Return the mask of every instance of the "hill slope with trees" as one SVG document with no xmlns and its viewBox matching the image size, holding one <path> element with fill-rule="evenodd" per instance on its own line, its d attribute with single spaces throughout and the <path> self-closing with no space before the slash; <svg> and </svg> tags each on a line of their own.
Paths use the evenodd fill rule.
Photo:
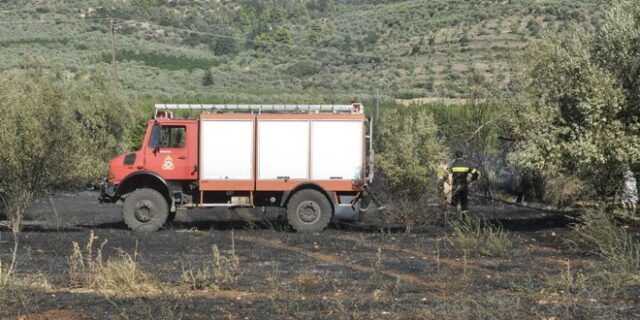
<svg viewBox="0 0 640 320">
<path fill-rule="evenodd" d="M 96 71 L 111 75 L 112 40 L 115 40 L 118 81 L 129 91 L 146 96 L 187 97 L 213 97 L 225 101 L 254 101 L 257 94 L 261 101 L 284 101 L 351 100 L 377 92 L 400 98 L 427 97 L 465 97 L 469 91 L 466 79 L 470 72 L 479 73 L 497 85 L 506 84 L 515 71 L 510 61 L 542 30 L 562 30 L 572 22 L 579 22 L 585 27 L 597 25 L 599 18 L 597 0 L 532 2 L 523 0 L 500 1 L 332 0 L 311 0 L 171 1 L 155 0 L 31 1 L 13 0 L 0 3 L 0 69 L 6 73 L 17 72 L 22 65 L 34 59 L 48 66 L 67 70 L 69 76 L 81 79 Z M 114 39 L 111 32 L 112 20 L 114 24 Z"/>
</svg>

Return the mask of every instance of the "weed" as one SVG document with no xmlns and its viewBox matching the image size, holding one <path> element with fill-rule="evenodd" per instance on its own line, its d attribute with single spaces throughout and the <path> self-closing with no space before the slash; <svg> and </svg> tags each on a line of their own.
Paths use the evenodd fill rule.
<svg viewBox="0 0 640 320">
<path fill-rule="evenodd" d="M 157 291 L 158 286 L 149 274 L 141 269 L 137 261 L 137 248 L 132 255 L 124 251 L 119 250 L 117 255 L 110 258 L 105 262 L 102 254 L 103 248 L 107 241 L 103 241 L 99 248 L 94 251 L 94 241 L 98 239 L 92 231 L 89 236 L 89 240 L 83 251 L 77 242 L 73 242 L 73 247 L 72 254 L 69 258 L 69 275 L 70 285 L 76 287 L 82 287 L 121 295 L 141 293 L 146 293 Z"/>
<path fill-rule="evenodd" d="M 198 290 L 209 289 L 218 290 L 220 285 L 229 285 L 234 283 L 237 279 L 239 266 L 239 260 L 233 247 L 229 255 L 222 254 L 218 249 L 217 245 L 213 245 L 210 259 L 206 261 L 200 266 L 195 266 L 190 263 L 186 269 L 183 264 L 182 276 L 182 280 L 187 283 L 192 290 Z"/>
<path fill-rule="evenodd" d="M 101 267 L 94 276 L 94 285 L 97 290 L 108 290 L 120 293 L 146 293 L 156 291 L 157 286 L 150 275 L 142 270 L 137 262 L 137 252 L 134 252 L 133 256 L 126 252 L 119 250 L 118 255 L 107 260 L 106 264 L 101 265 Z"/>
<path fill-rule="evenodd" d="M 374 262 L 372 264 L 372 278 L 375 282 L 378 289 L 375 290 L 381 289 L 383 292 L 384 282 L 384 275 L 383 273 L 384 271 L 383 256 L 381 248 L 377 248 L 377 249 Z"/>
<path fill-rule="evenodd" d="M 612 266 L 623 272 L 631 274 L 636 276 L 640 276 L 640 243 L 636 240 L 623 228 L 617 225 L 612 216 L 602 209 L 586 211 L 581 217 L 582 223 L 574 226 L 574 232 L 572 238 L 568 240 L 568 244 L 579 250 L 584 250 L 599 255 L 604 259 Z"/>
<path fill-rule="evenodd" d="M 452 223 L 453 235 L 453 241 L 463 252 L 471 254 L 487 256 L 505 256 L 511 253 L 513 248 L 513 243 L 506 232 L 500 227 L 490 225 L 478 218 L 468 216 L 457 222 Z"/>
<path fill-rule="evenodd" d="M 12 235 L 13 233 L 13 240 L 14 244 L 10 261 L 8 265 L 3 265 L 1 257 L 0 260 L 0 290 L 4 287 L 10 286 L 13 279 L 13 274 L 15 271 L 17 261 L 18 241 L 17 230 L 14 225 Z"/>
</svg>

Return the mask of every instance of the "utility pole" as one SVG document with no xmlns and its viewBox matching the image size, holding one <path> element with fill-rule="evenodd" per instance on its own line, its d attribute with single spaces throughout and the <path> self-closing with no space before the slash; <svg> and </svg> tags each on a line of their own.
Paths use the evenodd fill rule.
<svg viewBox="0 0 640 320">
<path fill-rule="evenodd" d="M 379 89 L 376 89 L 376 102 L 375 113 L 375 117 L 374 121 L 377 125 L 379 122 Z"/>
<path fill-rule="evenodd" d="M 117 69 L 116 62 L 117 64 L 116 53 L 116 46 L 115 27 L 115 23 L 114 19 L 111 19 L 111 35 L 112 55 L 112 72 L 113 82 L 115 85 L 118 81 L 117 74 Z"/>
</svg>

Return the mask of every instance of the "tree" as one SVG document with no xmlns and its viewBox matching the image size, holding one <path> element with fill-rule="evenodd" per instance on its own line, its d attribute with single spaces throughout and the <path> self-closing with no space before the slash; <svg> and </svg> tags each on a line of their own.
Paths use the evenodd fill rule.
<svg viewBox="0 0 640 320">
<path fill-rule="evenodd" d="M 6 285 L 11 277 L 17 261 L 18 236 L 25 211 L 37 197 L 49 195 L 58 190 L 75 188 L 93 180 L 104 173 L 107 158 L 125 149 L 125 138 L 128 127 L 134 119 L 129 103 L 123 94 L 107 87 L 108 81 L 101 78 L 89 83 L 67 82 L 56 72 L 46 75 L 39 66 L 27 70 L 27 75 L 10 76 L 0 81 L 0 140 L 2 144 L 0 155 L 0 200 L 11 223 L 14 239 L 13 255 L 8 267 L 0 270 L 0 285 Z"/>
<path fill-rule="evenodd" d="M 310 25 L 308 33 L 307 38 L 312 44 L 316 44 L 326 37 L 326 33 L 322 24 L 318 21 L 314 22 Z"/>
<path fill-rule="evenodd" d="M 202 82 L 202 85 L 206 87 L 212 86 L 214 84 L 214 80 L 213 75 L 210 69 L 206 69 L 204 74 Z"/>
<path fill-rule="evenodd" d="M 217 39 L 213 48 L 215 54 L 220 56 L 221 55 L 234 55 L 238 53 L 239 49 L 238 44 L 235 38 L 231 36 L 225 36 Z"/>
<path fill-rule="evenodd" d="M 445 150 L 436 138 L 438 129 L 432 117 L 427 110 L 407 107 L 389 108 L 382 113 L 378 128 L 376 140 L 377 154 L 375 159 L 377 167 L 382 175 L 386 190 L 400 210 L 400 214 L 407 226 L 428 222 L 435 217 L 425 214 L 424 205 L 425 201 L 436 195 L 437 182 L 436 177 L 439 166 L 446 162 L 446 155 Z"/>
<path fill-rule="evenodd" d="M 634 1 L 622 0 L 616 2 L 605 12 L 603 22 L 596 30 L 591 31 L 575 25 L 558 34 L 547 33 L 531 45 L 525 56 L 525 64 L 528 80 L 525 103 L 514 108 L 513 119 L 517 119 L 514 134 L 518 139 L 514 151 L 510 155 L 510 161 L 517 167 L 548 175 L 574 176 L 582 180 L 588 188 L 603 197 L 616 191 L 620 184 L 621 171 L 627 166 L 637 166 L 640 160 L 640 105 L 638 88 L 640 84 L 640 60 L 636 58 L 640 52 L 640 9 Z"/>
<path fill-rule="evenodd" d="M 287 45 L 292 43 L 293 39 L 293 34 L 289 28 L 281 28 L 276 31 L 274 39 L 277 43 L 284 45 Z"/>
<path fill-rule="evenodd" d="M 252 43 L 255 49 L 258 50 L 268 51 L 272 49 L 275 45 L 275 43 L 274 39 L 270 34 L 265 32 L 266 33 L 261 33 L 256 36 L 252 41 Z"/>
<path fill-rule="evenodd" d="M 0 82 L 0 113 L 2 117 L 0 124 L 0 141 L 2 141 L 2 151 L 0 155 L 0 195 L 15 232 L 19 231 L 24 213 L 36 197 L 50 194 L 58 190 L 83 186 L 106 172 L 106 160 L 115 153 L 122 152 L 126 147 L 124 140 L 133 118 L 126 98 L 121 98 L 122 94 L 108 89 L 102 82 L 86 83 L 67 83 L 52 75 L 43 74 L 42 71 L 34 71 L 27 76 L 13 77 Z"/>
</svg>

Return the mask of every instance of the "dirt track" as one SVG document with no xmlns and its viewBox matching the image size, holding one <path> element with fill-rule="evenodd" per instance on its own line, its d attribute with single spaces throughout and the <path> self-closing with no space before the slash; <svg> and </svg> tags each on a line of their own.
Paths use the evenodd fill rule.
<svg viewBox="0 0 640 320">
<path fill-rule="evenodd" d="M 400 229 L 384 231 L 345 224 L 334 224 L 322 234 L 308 235 L 289 232 L 283 223 L 255 224 L 240 221 L 232 214 L 224 210 L 190 212 L 189 217 L 177 217 L 177 222 L 165 230 L 148 234 L 132 233 L 122 224 L 118 207 L 98 204 L 94 193 L 56 197 L 57 219 L 46 202 L 40 203 L 29 212 L 20 241 L 19 276 L 40 274 L 51 284 L 45 288 L 33 289 L 18 288 L 0 296 L 0 318 L 44 319 L 195 318 L 240 319 L 414 319 L 500 318 L 505 319 L 578 318 L 629 319 L 640 315 L 637 296 L 616 301 L 599 301 L 581 294 L 570 294 L 548 284 L 567 270 L 567 260 L 573 269 L 585 271 L 602 268 L 599 259 L 563 253 L 561 239 L 568 231 L 566 218 L 517 208 L 475 209 L 510 230 L 518 248 L 510 258 L 480 258 L 460 253 L 449 240 L 449 229 L 440 228 L 409 234 Z M 137 248 L 141 267 L 172 290 L 172 294 L 149 293 L 119 297 L 89 290 L 69 288 L 68 261 L 74 240 L 84 246 L 92 230 L 100 241 L 108 240 L 103 253 L 109 257 L 121 250 L 132 253 Z M 214 244 L 224 253 L 231 251 L 232 239 L 239 262 L 239 276 L 237 280 L 216 290 L 188 290 L 179 276 L 185 265 L 201 263 L 207 259 Z M 0 234 L 0 256 L 4 262 L 9 257 L 12 241 L 5 227 Z"/>
</svg>

